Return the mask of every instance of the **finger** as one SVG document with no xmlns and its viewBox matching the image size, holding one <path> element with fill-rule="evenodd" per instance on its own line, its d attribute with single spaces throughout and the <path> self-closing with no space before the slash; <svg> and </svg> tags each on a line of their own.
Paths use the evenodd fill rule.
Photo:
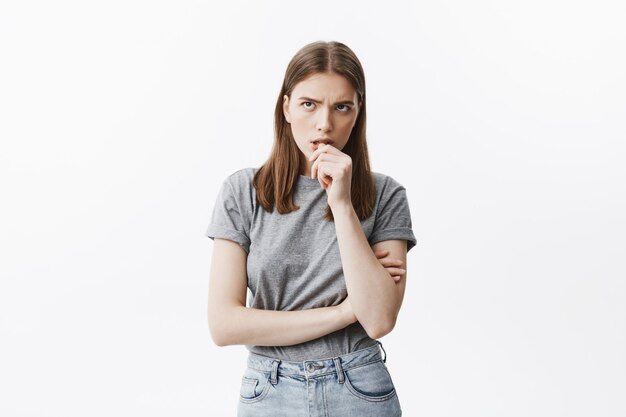
<svg viewBox="0 0 626 417">
<path fill-rule="evenodd" d="M 323 143 L 319 145 L 317 150 L 315 150 L 319 152 L 317 153 L 341 153 L 337 148 L 329 144 L 328 144 Z"/>
<path fill-rule="evenodd" d="M 319 179 L 322 186 L 322 188 L 326 189 L 330 186 L 331 182 L 326 176 L 322 175 L 321 175 Z"/>
<path fill-rule="evenodd" d="M 405 264 L 404 263 L 402 260 L 398 259 L 393 259 L 392 261 L 395 266 L 401 267 Z"/>
<path fill-rule="evenodd" d="M 321 152 L 315 156 L 315 160 L 318 161 L 326 161 L 339 162 L 344 160 L 346 156 L 342 155 L 339 155 L 333 154 L 329 152 Z"/>
<path fill-rule="evenodd" d="M 322 161 L 322 159 L 318 157 L 317 156 L 311 167 L 311 178 L 316 179 L 314 178 L 318 178 L 319 174 L 319 165 Z M 317 155 L 313 154 L 311 158 L 314 158 L 312 157 L 319 155 L 319 152 Z M 318 150 L 315 151 L 316 152 L 320 151 L 318 147 Z"/>
<path fill-rule="evenodd" d="M 394 283 L 398 283 L 402 278 L 401 276 L 393 275 L 391 277 L 394 281 Z"/>
<path fill-rule="evenodd" d="M 323 164 L 319 163 L 316 169 L 316 176 L 319 182 L 323 189 L 327 189 L 330 184 L 331 184 L 332 180 L 326 173 L 326 168 L 327 168 L 325 163 Z"/>
<path fill-rule="evenodd" d="M 318 165 L 318 170 L 317 175 L 327 177 L 329 183 L 336 179 L 339 179 L 344 171 L 344 166 L 343 162 L 337 162 L 325 160 Z"/>
<path fill-rule="evenodd" d="M 323 144 L 321 144 L 317 149 L 312 152 L 308 159 L 311 161 L 318 157 L 318 156 L 324 149 Z"/>
<path fill-rule="evenodd" d="M 385 266 L 394 266 L 398 267 L 402 266 L 402 262 L 398 260 L 392 259 L 382 258 L 378 260 Z"/>
<path fill-rule="evenodd" d="M 341 174 L 342 170 L 342 166 L 341 164 L 328 161 L 322 161 L 316 168 L 316 176 L 324 179 L 324 182 L 330 185 L 335 178 L 339 178 Z"/>
<path fill-rule="evenodd" d="M 385 269 L 392 275 L 400 275 L 402 276 L 406 274 L 406 270 L 399 268 L 398 268 L 389 267 Z"/>
<path fill-rule="evenodd" d="M 311 158 L 315 157 L 315 159 L 311 167 L 311 177 L 315 179 L 316 178 L 317 178 L 319 168 L 319 164 L 322 162 L 322 158 L 318 155 L 320 155 L 319 152 L 316 156 L 314 153 Z M 320 151 L 319 150 L 319 149 L 315 151 L 316 152 Z"/>
<path fill-rule="evenodd" d="M 331 154 L 337 155 L 337 152 L 341 153 L 339 150 L 331 145 L 324 144 L 320 144 L 317 149 L 313 151 L 313 152 L 309 157 L 309 161 L 311 161 L 317 158 L 321 154 L 325 153 L 330 155 Z"/>
<path fill-rule="evenodd" d="M 324 157 L 320 157 L 315 160 L 311 167 L 311 177 L 314 179 L 325 175 L 331 178 L 336 177 L 341 171 L 342 164 L 339 158 L 331 160 L 326 154 Z M 330 185 L 330 178 L 325 181 Z M 324 166 L 324 169 L 321 168 Z"/>
<path fill-rule="evenodd" d="M 386 256 L 389 251 L 387 250 L 378 250 L 374 252 L 377 257 L 382 257 Z"/>
<path fill-rule="evenodd" d="M 351 158 L 336 148 L 329 145 L 325 147 L 321 146 L 314 151 L 309 157 L 309 161 L 314 161 L 315 166 L 315 162 L 328 161 L 339 163 L 345 162 Z M 312 173 L 311 177 L 314 178 Z"/>
<path fill-rule="evenodd" d="M 399 266 L 401 266 L 405 263 L 403 261 L 399 259 L 390 258 L 385 260 L 389 265 Z"/>
<path fill-rule="evenodd" d="M 311 178 L 314 179 L 315 179 L 315 175 L 318 163 L 318 160 L 315 160 L 312 165 L 311 168 Z"/>
</svg>

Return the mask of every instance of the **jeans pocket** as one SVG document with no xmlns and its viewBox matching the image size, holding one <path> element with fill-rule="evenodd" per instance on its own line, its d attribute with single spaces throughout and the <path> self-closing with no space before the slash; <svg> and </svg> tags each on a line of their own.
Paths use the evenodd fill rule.
<svg viewBox="0 0 626 417">
<path fill-rule="evenodd" d="M 247 403 L 253 403 L 261 400 L 266 396 L 270 386 L 270 374 L 256 370 L 248 367 L 244 372 L 240 388 L 240 401 Z"/>
<path fill-rule="evenodd" d="M 379 360 L 365 365 L 349 369 L 344 371 L 345 377 L 345 384 L 350 393 L 361 399 L 374 402 L 384 401 L 389 399 L 396 395 L 395 387 L 388 371 L 383 362 Z"/>
</svg>

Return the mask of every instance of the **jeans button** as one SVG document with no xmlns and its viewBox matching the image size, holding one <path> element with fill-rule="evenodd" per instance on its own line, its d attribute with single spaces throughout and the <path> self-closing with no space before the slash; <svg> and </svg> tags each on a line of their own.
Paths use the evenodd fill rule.
<svg viewBox="0 0 626 417">
<path fill-rule="evenodd" d="M 307 370 L 310 372 L 313 372 L 314 368 L 313 364 L 309 363 L 307 366 Z"/>
</svg>

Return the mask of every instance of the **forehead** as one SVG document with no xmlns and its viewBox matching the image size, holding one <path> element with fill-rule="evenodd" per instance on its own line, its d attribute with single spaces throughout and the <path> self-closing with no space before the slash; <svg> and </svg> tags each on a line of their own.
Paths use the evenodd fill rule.
<svg viewBox="0 0 626 417">
<path fill-rule="evenodd" d="M 303 96 L 319 99 L 340 100 L 344 99 L 349 100 L 355 99 L 356 92 L 349 80 L 339 74 L 333 73 L 317 73 L 311 75 L 298 83 L 293 90 L 292 95 L 297 98 Z"/>
</svg>

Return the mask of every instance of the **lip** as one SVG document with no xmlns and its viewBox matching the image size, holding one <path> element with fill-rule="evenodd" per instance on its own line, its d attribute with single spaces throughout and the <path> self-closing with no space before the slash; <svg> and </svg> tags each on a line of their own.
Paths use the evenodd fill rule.
<svg viewBox="0 0 626 417">
<path fill-rule="evenodd" d="M 311 143 L 315 144 L 316 142 L 321 143 L 331 144 L 331 145 L 335 142 L 331 139 L 326 137 L 319 137 L 321 138 L 317 138 L 311 141 Z"/>
<path fill-rule="evenodd" d="M 332 145 L 333 143 L 334 142 L 330 139 L 326 138 L 320 138 L 322 139 L 318 139 L 311 141 L 311 145 L 313 149 L 313 151 L 317 150 L 319 148 L 320 144 L 324 143 Z"/>
</svg>

